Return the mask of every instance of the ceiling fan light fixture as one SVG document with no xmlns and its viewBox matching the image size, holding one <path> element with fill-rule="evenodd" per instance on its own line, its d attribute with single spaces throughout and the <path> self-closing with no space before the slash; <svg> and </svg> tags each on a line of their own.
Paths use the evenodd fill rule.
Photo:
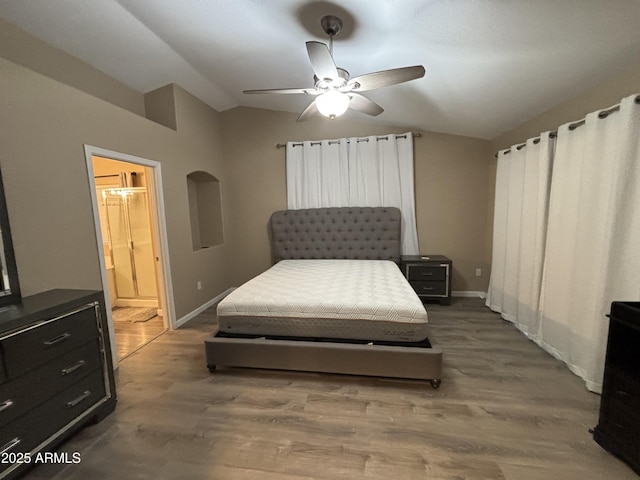
<svg viewBox="0 0 640 480">
<path fill-rule="evenodd" d="M 316 104 L 318 111 L 325 116 L 333 119 L 345 113 L 349 106 L 350 98 L 347 94 L 331 89 L 317 97 Z"/>
<path fill-rule="evenodd" d="M 352 79 L 348 71 L 337 66 L 333 57 L 333 37 L 339 33 L 342 27 L 342 22 L 339 18 L 332 16 L 326 16 L 321 19 L 322 28 L 329 37 L 329 47 L 324 43 L 316 41 L 306 41 L 307 53 L 313 70 L 314 88 L 289 88 L 279 89 L 245 90 L 246 94 L 264 93 L 269 94 L 305 94 L 317 96 L 315 100 L 308 105 L 298 118 L 298 122 L 304 121 L 312 116 L 321 115 L 333 119 L 343 114 L 350 109 L 372 116 L 380 115 L 384 110 L 381 106 L 359 93 L 423 78 L 426 69 L 421 65 L 389 69 L 360 75 Z"/>
</svg>

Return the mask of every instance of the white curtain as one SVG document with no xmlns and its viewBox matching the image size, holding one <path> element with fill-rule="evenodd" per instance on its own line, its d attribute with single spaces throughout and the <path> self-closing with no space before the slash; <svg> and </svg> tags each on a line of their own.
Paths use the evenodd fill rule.
<svg viewBox="0 0 640 480">
<path fill-rule="evenodd" d="M 623 99 L 618 110 L 603 118 L 596 112 L 587 116 L 583 125 L 575 128 L 568 124 L 558 129 L 555 150 L 547 134 L 543 134 L 538 145 L 529 140 L 522 150 L 512 148 L 510 154 L 500 153 L 497 172 L 492 271 L 487 305 L 499 312 L 545 349 L 566 363 L 572 371 L 583 378 L 589 390 L 601 392 L 608 327 L 607 313 L 613 300 L 640 301 L 640 145 L 640 108 L 634 96 Z M 534 165 L 538 172 L 531 175 Z"/>
<path fill-rule="evenodd" d="M 607 314 L 613 300 L 640 300 L 640 193 L 640 136 L 640 106 L 634 104 L 634 96 L 623 99 L 619 110 L 602 119 L 597 112 L 587 115 L 584 125 L 571 132 L 569 124 L 559 128 L 552 178 L 546 259 L 541 295 L 541 338 L 543 347 L 567 363 L 570 369 L 585 380 L 588 389 L 601 392 L 608 327 Z"/>
<path fill-rule="evenodd" d="M 345 199 L 349 199 L 349 168 L 348 149 L 349 145 L 346 139 L 306 142 L 287 143 L 286 152 L 287 201 L 289 209 L 295 209 L 343 206 Z"/>
<path fill-rule="evenodd" d="M 496 189 L 494 223 L 493 262 L 486 306 L 501 313 L 502 317 L 512 322 L 522 331 L 534 340 L 538 339 L 538 309 L 545 249 L 549 193 L 549 181 L 554 145 L 549 131 L 537 138 L 528 140 L 526 145 L 499 152 L 496 179 Z"/>
<path fill-rule="evenodd" d="M 401 135 L 391 135 L 319 141 L 287 142 L 287 203 L 289 209 L 314 208 L 344 206 L 397 206 L 402 211 L 402 254 L 417 255 L 419 251 L 415 215 L 414 172 L 413 159 L 413 138 L 411 132 Z"/>
</svg>

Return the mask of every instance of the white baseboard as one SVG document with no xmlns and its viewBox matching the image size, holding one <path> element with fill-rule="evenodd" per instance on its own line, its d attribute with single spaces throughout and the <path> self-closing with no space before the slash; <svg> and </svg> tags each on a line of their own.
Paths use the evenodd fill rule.
<svg viewBox="0 0 640 480">
<path fill-rule="evenodd" d="M 479 291 L 451 291 L 452 297 L 478 297 L 484 299 L 486 299 L 487 295 L 487 292 Z"/>
<path fill-rule="evenodd" d="M 228 289 L 191 312 L 177 320 L 176 320 L 174 328 L 178 328 L 182 326 L 194 318 L 201 313 L 206 310 L 220 301 L 235 289 L 235 287 Z"/>
</svg>

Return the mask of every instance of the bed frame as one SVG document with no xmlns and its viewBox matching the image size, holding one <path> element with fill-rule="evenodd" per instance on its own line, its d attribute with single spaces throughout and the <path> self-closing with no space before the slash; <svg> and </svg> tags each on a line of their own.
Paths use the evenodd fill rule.
<svg viewBox="0 0 640 480">
<path fill-rule="evenodd" d="M 238 335 L 217 332 L 205 341 L 206 364 L 212 373 L 219 366 L 243 367 L 375 376 L 427 380 L 436 388 L 441 384 L 442 351 L 428 342 L 390 344 L 386 342 L 362 342 L 346 340 L 308 339 Z M 381 259 L 400 262 L 401 215 L 399 209 L 392 207 L 336 207 L 328 208 L 276 211 L 271 217 L 269 224 L 274 262 L 286 259 Z"/>
</svg>

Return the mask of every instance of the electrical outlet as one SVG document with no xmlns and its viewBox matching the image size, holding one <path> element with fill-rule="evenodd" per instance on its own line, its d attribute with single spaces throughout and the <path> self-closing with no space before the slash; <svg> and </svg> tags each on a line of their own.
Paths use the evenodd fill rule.
<svg viewBox="0 0 640 480">
<path fill-rule="evenodd" d="M 475 275 L 478 277 L 482 276 L 482 269 L 480 268 L 476 268 Z"/>
<path fill-rule="evenodd" d="M 202 289 L 202 283 L 203 282 L 199 281 L 197 283 L 197 289 L 200 290 Z"/>
</svg>

